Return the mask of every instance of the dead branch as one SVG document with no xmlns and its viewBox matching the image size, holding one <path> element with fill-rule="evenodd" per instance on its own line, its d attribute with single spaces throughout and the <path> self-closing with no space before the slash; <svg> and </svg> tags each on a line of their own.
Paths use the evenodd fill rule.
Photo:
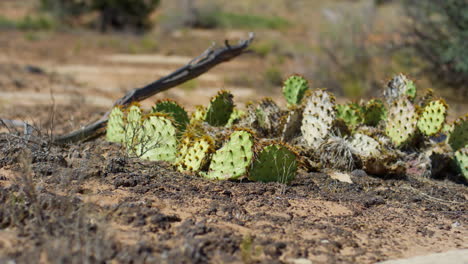
<svg viewBox="0 0 468 264">
<path fill-rule="evenodd" d="M 206 50 L 202 54 L 174 72 L 144 87 L 131 90 L 124 96 L 115 102 L 114 105 L 127 105 L 133 102 L 141 101 L 159 93 L 181 84 L 197 77 L 219 64 L 230 60 L 244 53 L 254 38 L 254 34 L 250 33 L 248 39 L 240 41 L 238 45 L 230 45 L 226 40 L 225 46 L 215 49 L 211 47 Z M 98 120 L 82 128 L 67 134 L 54 138 L 53 142 L 56 144 L 64 144 L 87 140 L 100 136 L 104 133 L 110 112 L 109 110 Z"/>
</svg>

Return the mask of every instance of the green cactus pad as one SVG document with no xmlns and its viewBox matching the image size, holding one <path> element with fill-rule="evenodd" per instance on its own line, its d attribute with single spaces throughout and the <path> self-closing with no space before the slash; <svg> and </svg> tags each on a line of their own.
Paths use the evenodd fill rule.
<svg viewBox="0 0 468 264">
<path fill-rule="evenodd" d="M 411 101 L 415 100 L 416 94 L 416 87 L 413 82 L 414 81 L 409 80 L 406 76 L 402 74 L 398 74 L 387 84 L 387 88 L 384 91 L 384 96 L 388 104 L 392 103 L 400 97 L 405 96 Z"/>
<path fill-rule="evenodd" d="M 229 140 L 225 143 L 223 147 L 218 150 L 213 154 L 208 173 L 204 176 L 210 179 L 227 180 L 236 179 L 244 175 L 247 171 L 248 166 L 249 166 L 253 156 L 253 137 L 248 131 L 235 131 L 230 135 Z"/>
<path fill-rule="evenodd" d="M 298 162 L 297 162 L 295 153 L 286 147 L 280 144 L 273 144 L 264 147 L 253 162 L 249 172 L 249 179 L 254 181 L 267 182 L 273 182 L 288 183 L 294 179 L 296 175 Z"/>
<path fill-rule="evenodd" d="M 349 128 L 353 128 L 363 123 L 364 122 L 363 111 L 361 107 L 358 104 L 352 103 L 348 104 L 344 105 L 338 104 L 335 106 L 336 110 L 337 118 L 339 118 L 343 120 Z"/>
<path fill-rule="evenodd" d="M 304 78 L 302 76 L 296 75 L 292 75 L 294 76 L 291 76 L 284 82 L 283 93 L 289 105 L 296 105 L 300 104 L 301 101 L 304 96 L 305 93 L 308 89 L 308 81 Z"/>
<path fill-rule="evenodd" d="M 195 138 L 186 137 L 182 141 L 182 146 L 179 151 L 179 158 L 177 163 L 177 167 L 179 171 L 188 171 L 197 172 L 201 170 L 207 162 L 209 157 L 212 152 L 214 148 L 214 142 L 212 138 L 208 136 L 203 136 Z"/>
<path fill-rule="evenodd" d="M 436 100 L 430 102 L 424 109 L 422 113 L 419 118 L 417 125 L 419 129 L 424 135 L 428 136 L 432 136 L 441 131 L 444 125 L 447 112 L 447 106 L 445 102 L 441 100 Z"/>
<path fill-rule="evenodd" d="M 380 121 L 385 119 L 387 114 L 387 113 L 386 109 L 382 101 L 378 99 L 372 99 L 365 105 L 364 114 L 364 124 L 370 126 L 377 126 Z"/>
<path fill-rule="evenodd" d="M 304 108 L 301 130 L 303 137 L 308 146 L 315 148 L 318 148 L 323 141 L 329 134 L 335 119 L 335 108 L 334 97 L 330 94 L 322 90 L 316 90 L 305 100 L 305 110 Z"/>
<path fill-rule="evenodd" d="M 120 106 L 115 106 L 112 110 L 109 116 L 109 119 L 107 123 L 106 136 L 107 141 L 111 142 L 122 143 L 123 143 L 125 138 L 124 121 L 124 114 Z"/>
<path fill-rule="evenodd" d="M 362 158 L 377 158 L 380 156 L 381 152 L 381 147 L 379 142 L 373 138 L 364 134 L 359 133 L 355 133 L 357 134 L 354 134 L 352 139 L 350 143 L 356 154 L 357 154 Z"/>
<path fill-rule="evenodd" d="M 233 96 L 230 92 L 226 91 L 220 91 L 216 96 L 212 98 L 204 119 L 207 123 L 213 126 L 225 126 L 227 123 L 234 109 Z"/>
<path fill-rule="evenodd" d="M 412 139 L 416 132 L 417 116 L 415 108 L 411 102 L 405 97 L 401 97 L 394 101 L 389 110 L 389 114 L 387 120 L 386 127 L 385 131 L 387 136 L 391 139 L 394 145 L 398 147 Z"/>
<path fill-rule="evenodd" d="M 157 113 L 157 112 L 169 114 L 174 120 L 174 125 L 175 125 L 177 129 L 179 134 L 183 133 L 185 130 L 187 125 L 189 124 L 190 120 L 187 113 L 184 108 L 177 103 L 177 102 L 170 100 L 163 100 L 156 103 L 152 110 L 153 113 Z"/>
<path fill-rule="evenodd" d="M 463 117 L 461 117 L 453 124 L 453 128 L 448 141 L 449 145 L 452 147 L 453 151 L 456 151 L 462 148 L 468 144 L 468 114 Z"/>
<path fill-rule="evenodd" d="M 227 128 L 231 127 L 243 117 L 246 115 L 246 112 L 238 109 L 236 108 L 234 108 L 226 125 Z"/>
<path fill-rule="evenodd" d="M 174 162 L 176 157 L 177 149 L 177 142 L 176 129 L 171 120 L 166 116 L 154 115 L 150 115 L 143 121 L 142 130 L 142 134 L 139 138 L 139 142 L 135 147 L 137 155 L 141 156 L 141 158 L 153 161 L 163 161 Z"/>
<path fill-rule="evenodd" d="M 192 114 L 190 120 L 190 124 L 192 124 L 202 121 L 200 122 L 204 121 L 206 114 L 206 109 L 205 107 L 201 105 L 197 105 L 195 110 Z"/>
<path fill-rule="evenodd" d="M 468 145 L 467 145 L 463 148 L 462 148 L 455 152 L 455 159 L 458 167 L 460 171 L 467 181 L 468 181 Z"/>
<path fill-rule="evenodd" d="M 142 113 L 141 108 L 135 104 L 130 106 L 130 107 L 126 109 L 126 120 L 124 128 L 125 132 L 124 144 L 125 144 L 127 151 L 130 155 L 137 155 L 135 147 L 139 142 L 142 131 Z"/>
</svg>

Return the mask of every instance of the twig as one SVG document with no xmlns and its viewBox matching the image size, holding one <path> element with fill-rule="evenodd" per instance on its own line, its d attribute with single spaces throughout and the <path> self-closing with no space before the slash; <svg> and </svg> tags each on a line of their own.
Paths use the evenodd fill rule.
<svg viewBox="0 0 468 264">
<path fill-rule="evenodd" d="M 134 102 L 138 102 L 190 80 L 199 76 L 219 64 L 230 60 L 244 53 L 254 39 L 254 34 L 250 33 L 248 39 L 240 41 L 238 45 L 230 45 L 226 42 L 224 47 L 214 49 L 211 47 L 205 51 L 199 56 L 194 59 L 188 64 L 182 67 L 170 74 L 144 87 L 135 89 L 130 91 L 123 97 L 116 101 L 113 106 L 120 105 L 124 106 Z M 87 140 L 94 138 L 103 134 L 105 130 L 110 111 L 108 111 L 98 120 L 78 130 L 72 132 L 68 134 L 56 137 L 53 142 L 57 144 L 64 144 Z"/>
</svg>

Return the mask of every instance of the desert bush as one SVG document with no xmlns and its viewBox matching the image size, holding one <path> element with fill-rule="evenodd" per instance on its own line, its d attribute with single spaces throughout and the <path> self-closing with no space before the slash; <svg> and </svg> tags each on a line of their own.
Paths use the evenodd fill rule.
<svg viewBox="0 0 468 264">
<path fill-rule="evenodd" d="M 50 17 L 42 15 L 36 16 L 26 16 L 22 18 L 17 20 L 13 20 L 5 18 L 0 16 L 0 28 L 7 29 L 31 30 L 49 30 L 54 29 L 57 25 L 55 20 Z"/>
<path fill-rule="evenodd" d="M 325 24 L 319 36 L 319 42 L 317 52 L 317 56 L 314 60 L 316 64 L 315 70 L 312 74 L 314 79 L 321 85 L 352 98 L 360 97 L 370 90 L 375 82 L 372 71 L 372 58 L 374 55 L 373 51 L 368 42 L 368 37 L 373 31 L 372 27 L 376 10 L 375 4 L 371 1 L 353 4 L 348 3 L 331 7 L 323 10 Z"/>
<path fill-rule="evenodd" d="M 166 15 L 164 21 L 167 29 L 172 30 L 179 27 L 202 28 L 206 29 L 223 28 L 257 29 L 281 29 L 288 26 L 289 22 L 283 18 L 276 16 L 269 17 L 251 14 L 243 14 L 224 11 L 222 6 L 217 3 L 205 3 L 199 4 L 199 2 L 194 0 L 178 0 L 177 5 L 177 9 L 173 11 L 173 13 Z"/>
<path fill-rule="evenodd" d="M 407 28 L 411 37 L 409 43 L 414 52 L 427 62 L 426 70 L 433 74 L 427 74 L 435 80 L 439 80 L 453 87 L 461 88 L 468 92 L 468 26 L 468 4 L 466 0 L 430 0 L 426 1 L 410 0 L 403 0 L 404 7 L 411 21 Z"/>
<path fill-rule="evenodd" d="M 49 11 L 62 21 L 68 22 L 82 15 L 93 12 L 97 12 L 99 16 L 97 23 L 101 31 L 106 31 L 110 28 L 118 30 L 132 29 L 143 30 L 150 28 L 151 24 L 149 18 L 151 14 L 160 4 L 160 0 L 41 0 L 41 5 L 42 9 Z"/>
</svg>

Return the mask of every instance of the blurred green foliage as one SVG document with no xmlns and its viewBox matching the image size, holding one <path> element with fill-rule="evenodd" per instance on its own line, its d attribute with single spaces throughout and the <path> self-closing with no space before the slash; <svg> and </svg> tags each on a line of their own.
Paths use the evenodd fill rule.
<svg viewBox="0 0 468 264">
<path fill-rule="evenodd" d="M 101 31 L 105 31 L 111 28 L 117 30 L 133 29 L 140 30 L 144 30 L 150 28 L 151 24 L 149 19 L 151 14 L 160 4 L 160 0 L 41 0 L 41 8 L 46 11 L 50 12 L 62 21 L 68 22 L 82 15 L 93 12 L 98 12 L 99 15 L 98 24 Z"/>
<path fill-rule="evenodd" d="M 0 16 L 0 28 L 8 29 L 29 30 L 51 30 L 56 28 L 57 24 L 55 20 L 50 17 L 42 15 L 35 16 L 26 16 L 18 20 L 13 20 Z"/>
<path fill-rule="evenodd" d="M 405 0 L 404 5 L 408 15 L 411 19 L 411 24 L 407 27 L 413 38 L 413 40 L 410 44 L 416 54 L 423 58 L 427 63 L 427 71 L 434 73 L 430 76 L 453 87 L 462 88 L 468 93 L 468 2 L 465 0 L 428 0 L 424 1 L 416 0 Z"/>
</svg>

